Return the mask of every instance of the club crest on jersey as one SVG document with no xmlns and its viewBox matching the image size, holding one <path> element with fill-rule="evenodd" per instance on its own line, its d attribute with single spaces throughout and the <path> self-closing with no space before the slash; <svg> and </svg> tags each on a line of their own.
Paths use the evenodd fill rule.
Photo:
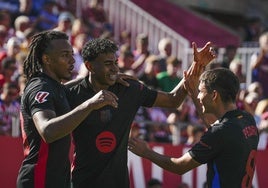
<svg viewBox="0 0 268 188">
<path fill-rule="evenodd" d="M 35 99 L 38 103 L 43 103 L 47 101 L 47 99 L 46 99 L 49 94 L 48 92 L 46 92 L 40 91 L 36 94 Z"/>
</svg>

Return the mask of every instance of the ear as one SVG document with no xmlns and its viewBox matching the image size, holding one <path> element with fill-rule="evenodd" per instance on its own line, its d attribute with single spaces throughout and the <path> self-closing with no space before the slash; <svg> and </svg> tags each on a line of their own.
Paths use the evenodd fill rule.
<svg viewBox="0 0 268 188">
<path fill-rule="evenodd" d="M 90 61 L 86 61 L 84 62 L 85 66 L 89 72 L 94 73 L 94 69 L 92 63 L 88 62 Z"/>
<path fill-rule="evenodd" d="M 50 63 L 50 59 L 48 55 L 44 54 L 43 56 L 42 54 L 42 60 L 43 64 L 49 64 Z"/>
<path fill-rule="evenodd" d="M 213 90 L 213 97 L 212 97 L 214 101 L 218 99 L 219 99 L 220 95 L 219 94 L 216 90 Z"/>
</svg>

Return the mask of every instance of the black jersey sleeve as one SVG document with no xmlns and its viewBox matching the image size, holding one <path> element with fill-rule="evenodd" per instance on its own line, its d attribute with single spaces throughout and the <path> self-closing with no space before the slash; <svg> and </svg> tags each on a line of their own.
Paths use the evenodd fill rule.
<svg viewBox="0 0 268 188">
<path fill-rule="evenodd" d="M 27 103 L 28 107 L 31 114 L 32 115 L 38 111 L 43 110 L 50 110 L 55 111 L 54 98 L 54 93 L 57 92 L 54 87 L 46 83 L 39 84 L 37 83 L 33 83 L 28 90 L 28 92 L 26 89 Z"/>
<path fill-rule="evenodd" d="M 224 143 L 224 139 L 222 139 L 222 133 L 221 124 L 218 124 L 208 129 L 208 131 L 204 133 L 199 142 L 192 147 L 189 151 L 189 153 L 192 157 L 193 159 L 202 164 L 204 164 L 206 163 L 217 156 L 222 149 Z"/>
<path fill-rule="evenodd" d="M 139 94 L 141 103 L 141 106 L 148 107 L 152 107 L 156 99 L 157 95 L 157 91 L 148 87 L 142 83 L 137 81 L 133 81 L 134 84 L 137 90 L 136 93 Z"/>
</svg>

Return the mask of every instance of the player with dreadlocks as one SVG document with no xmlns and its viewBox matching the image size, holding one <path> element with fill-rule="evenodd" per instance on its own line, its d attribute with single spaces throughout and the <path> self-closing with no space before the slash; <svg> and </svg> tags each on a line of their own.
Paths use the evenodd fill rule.
<svg viewBox="0 0 268 188">
<path fill-rule="evenodd" d="M 17 181 L 17 188 L 49 188 L 53 187 L 62 188 L 66 188 L 70 187 L 70 164 L 69 160 L 70 138 L 69 134 L 85 119 L 92 110 L 98 109 L 106 105 L 117 107 L 117 97 L 111 92 L 101 90 L 94 96 L 72 110 L 71 110 L 68 102 L 66 96 L 67 89 L 61 83 L 62 79 L 67 80 L 71 78 L 72 72 L 74 66 L 73 49 L 69 42 L 66 34 L 58 31 L 44 31 L 34 36 L 29 47 L 29 52 L 24 62 L 24 73 L 27 79 L 27 82 L 21 102 L 22 124 L 22 132 L 24 151 L 25 157 L 20 168 Z"/>
</svg>

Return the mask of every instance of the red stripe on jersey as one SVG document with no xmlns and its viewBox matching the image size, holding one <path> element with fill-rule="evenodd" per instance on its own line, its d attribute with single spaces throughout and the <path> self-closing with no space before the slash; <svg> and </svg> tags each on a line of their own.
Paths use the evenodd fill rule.
<svg viewBox="0 0 268 188">
<path fill-rule="evenodd" d="M 23 141 L 24 157 L 25 157 L 29 154 L 30 150 L 30 147 L 28 141 L 27 136 L 24 130 L 24 121 L 22 113 L 20 111 L 20 120 L 21 132 Z"/>
<path fill-rule="evenodd" d="M 47 144 L 41 139 L 41 144 L 40 146 L 38 158 L 36 166 L 34 170 L 34 187 L 39 188 L 45 188 L 46 171 L 46 167 L 48 158 L 48 151 L 49 145 Z"/>
</svg>

